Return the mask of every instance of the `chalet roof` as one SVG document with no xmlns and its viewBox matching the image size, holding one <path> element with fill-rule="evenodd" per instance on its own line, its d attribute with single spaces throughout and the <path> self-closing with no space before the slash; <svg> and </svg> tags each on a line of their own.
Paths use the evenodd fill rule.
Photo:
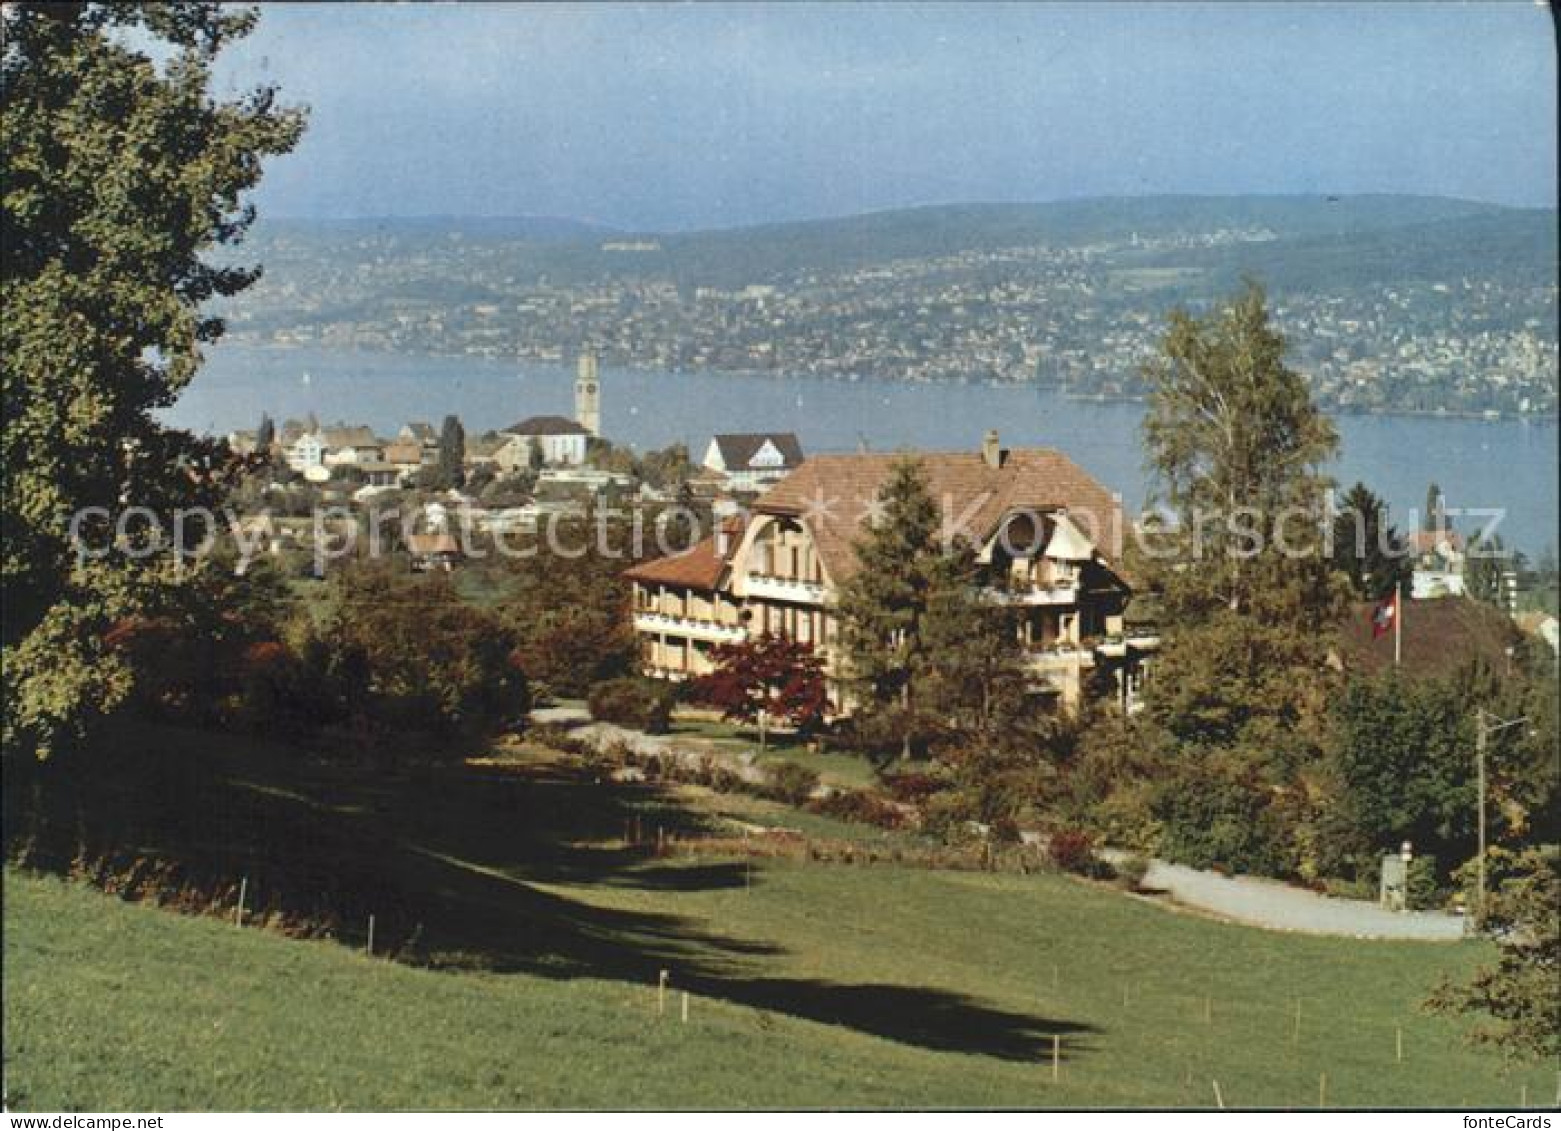
<svg viewBox="0 0 1561 1131">
<path fill-rule="evenodd" d="M 393 441 L 385 445 L 384 452 L 384 457 L 387 462 L 402 465 L 421 463 L 423 450 L 422 446 L 415 440 L 404 440 L 402 441 Z"/>
<path fill-rule="evenodd" d="M 729 472 L 748 468 L 753 458 L 768 441 L 782 455 L 783 462 L 779 467 L 786 470 L 794 469 L 803 463 L 804 457 L 800 443 L 795 433 L 785 432 L 769 433 L 719 434 L 712 436 L 723 464 Z"/>
<path fill-rule="evenodd" d="M 372 429 L 366 426 L 338 426 L 324 429 L 321 433 L 323 443 L 327 448 L 336 449 L 349 447 L 358 448 L 377 448 L 383 445 L 375 435 Z"/>
<path fill-rule="evenodd" d="M 318 427 L 311 422 L 292 419 L 287 419 L 278 430 L 278 436 L 280 443 L 284 446 L 291 446 L 304 436 L 316 432 Z"/>
<path fill-rule="evenodd" d="M 979 452 L 834 454 L 811 457 L 756 502 L 756 511 L 797 517 L 809 529 L 830 580 L 837 585 L 856 570 L 853 545 L 895 463 L 913 457 L 922 463 L 931 495 L 948 527 L 982 542 L 995 533 L 1001 520 L 1014 510 L 1067 511 L 1071 521 L 1107 559 L 1118 557 L 1123 527 L 1120 500 L 1070 459 L 1053 449 L 1019 449 L 1006 452 L 998 467 L 990 467 Z"/>
<path fill-rule="evenodd" d="M 528 418 L 504 430 L 506 434 L 520 436 L 552 436 L 589 435 L 588 430 L 575 421 L 557 415 L 542 415 Z"/>
<path fill-rule="evenodd" d="M 459 554 L 460 546 L 456 538 L 447 532 L 407 534 L 405 539 L 408 550 L 414 555 Z"/>
<path fill-rule="evenodd" d="M 480 436 L 468 437 L 465 442 L 465 457 L 469 459 L 492 458 L 507 444 L 513 442 L 513 437 L 496 434 L 485 434 Z"/>
<path fill-rule="evenodd" d="M 1464 537 L 1454 529 L 1437 531 L 1417 530 L 1410 531 L 1407 537 L 1407 544 L 1410 551 L 1418 555 L 1439 551 L 1444 545 L 1453 552 L 1461 552 L 1464 548 Z"/>
<path fill-rule="evenodd" d="M 1514 622 L 1521 631 L 1531 634 L 1538 634 L 1548 622 L 1557 622 L 1557 616 L 1543 611 L 1532 610 L 1515 614 L 1513 618 Z"/>
<path fill-rule="evenodd" d="M 718 538 L 714 536 L 701 540 L 684 553 L 670 555 L 634 566 L 623 574 L 628 579 L 644 583 L 676 585 L 710 590 L 716 588 L 740 540 L 745 523 L 743 516 L 733 515 L 722 520 L 720 529 L 727 539 L 725 555 L 717 553 Z"/>
<path fill-rule="evenodd" d="M 438 433 L 432 424 L 424 421 L 412 421 L 403 426 L 402 432 L 411 439 L 421 444 L 433 444 L 438 442 Z"/>
<path fill-rule="evenodd" d="M 1412 676 L 1448 676 L 1473 660 L 1482 659 L 1499 670 L 1507 663 L 1507 649 L 1519 641 L 1518 630 L 1509 618 L 1492 607 L 1464 596 L 1405 601 L 1402 610 L 1401 671 Z M 1394 644 L 1392 631 L 1372 639 L 1372 603 L 1354 603 L 1337 632 L 1340 659 L 1346 669 L 1371 673 L 1393 666 Z"/>
</svg>

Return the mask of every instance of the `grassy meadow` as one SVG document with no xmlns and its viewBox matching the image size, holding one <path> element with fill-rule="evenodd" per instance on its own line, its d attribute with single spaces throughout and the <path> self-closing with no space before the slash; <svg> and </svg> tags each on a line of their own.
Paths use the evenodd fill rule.
<svg viewBox="0 0 1561 1131">
<path fill-rule="evenodd" d="M 1463 972 L 1489 955 L 1483 944 L 1384 943 L 1287 935 L 1215 922 L 1061 876 L 932 870 L 889 863 L 898 838 L 700 789 L 613 785 L 521 746 L 494 760 L 414 774 L 349 772 L 183 731 L 133 735 L 142 758 L 198 767 L 200 816 L 172 822 L 156 812 L 167 778 L 101 786 L 138 815 L 112 835 L 192 862 L 188 875 L 244 874 L 261 917 L 327 889 L 340 918 L 329 939 L 306 940 L 128 902 L 34 871 L 8 870 L 5 906 L 5 1091 L 12 1109 L 714 1107 L 1214 1106 L 1216 1081 L 1227 1106 L 1314 1107 L 1324 1073 L 1328 1106 L 1512 1106 L 1550 1102 L 1554 1070 L 1513 1071 L 1460 1041 L 1462 1022 L 1425 1015 L 1418 1006 L 1440 974 Z M 859 838 L 876 863 L 742 857 L 697 849 L 701 837 L 732 837 L 733 821 Z M 659 855 L 624 839 L 635 826 L 673 828 L 693 850 Z M 377 914 L 377 948 L 417 958 L 414 966 L 364 954 L 367 913 Z M 672 981 L 661 1013 L 656 985 L 663 969 Z"/>
</svg>

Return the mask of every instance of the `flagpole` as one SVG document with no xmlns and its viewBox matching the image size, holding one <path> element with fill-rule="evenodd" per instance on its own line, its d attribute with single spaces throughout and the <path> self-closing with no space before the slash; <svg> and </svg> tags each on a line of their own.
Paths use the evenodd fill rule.
<svg viewBox="0 0 1561 1131">
<path fill-rule="evenodd" d="M 1401 656 L 1402 625 L 1404 612 L 1403 607 L 1402 581 L 1396 583 L 1394 601 L 1394 664 L 1396 669 L 1400 664 Z"/>
</svg>

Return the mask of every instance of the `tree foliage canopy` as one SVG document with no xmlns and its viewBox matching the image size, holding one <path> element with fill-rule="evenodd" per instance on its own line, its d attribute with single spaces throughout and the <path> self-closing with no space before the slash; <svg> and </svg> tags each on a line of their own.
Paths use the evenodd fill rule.
<svg viewBox="0 0 1561 1131">
<path fill-rule="evenodd" d="M 1499 1047 L 1514 1060 L 1553 1061 L 1561 1054 L 1561 857 L 1553 850 L 1527 850 L 1489 904 L 1485 929 L 1495 938 L 1499 953 L 1497 964 L 1479 969 L 1465 984 L 1444 983 L 1428 1002 L 1433 1011 L 1472 1014 L 1483 1018 L 1470 1035 L 1474 1042 Z"/>
<path fill-rule="evenodd" d="M 794 641 L 783 635 L 765 633 L 756 639 L 717 647 L 712 657 L 717 667 L 698 681 L 693 690 L 696 697 L 722 710 L 728 719 L 759 724 L 762 743 L 769 719 L 781 720 L 805 732 L 819 725 L 829 708 L 822 657 L 817 655 L 810 644 Z"/>
<path fill-rule="evenodd" d="M 868 743 L 900 747 L 902 755 L 1019 736 L 1014 728 L 1030 711 L 1015 620 L 1004 606 L 988 601 L 981 592 L 974 547 L 961 538 L 945 546 L 938 507 L 927 489 L 924 467 L 913 459 L 897 462 L 877 498 L 883 516 L 855 544 L 860 568 L 841 586 L 838 609 L 848 680 L 857 697 L 856 714 Z"/>
<path fill-rule="evenodd" d="M 1193 541 L 1200 564 L 1195 573 L 1206 601 L 1220 601 L 1238 612 L 1250 607 L 1253 591 L 1264 583 L 1248 563 L 1258 556 L 1274 558 L 1276 534 L 1303 546 L 1308 533 L 1305 521 L 1295 522 L 1296 514 L 1316 513 L 1326 482 L 1318 469 L 1337 449 L 1337 437 L 1331 421 L 1312 403 L 1304 378 L 1284 363 L 1285 341 L 1271 326 L 1263 289 L 1249 282 L 1248 287 L 1222 308 L 1201 319 L 1179 309 L 1171 312 L 1160 355 L 1144 368 L 1149 397 L 1144 429 L 1148 463 L 1163 501 L 1177 514 L 1181 538 Z"/>
<path fill-rule="evenodd" d="M 1388 521 L 1386 503 L 1358 481 L 1341 500 L 1333 525 L 1332 548 L 1334 565 L 1348 580 L 1355 596 L 1375 601 L 1381 600 L 1409 581 L 1412 565 L 1405 541 Z"/>
<path fill-rule="evenodd" d="M 104 626 L 144 605 L 161 579 L 152 570 L 76 563 L 69 537 L 70 518 L 90 507 L 150 506 L 165 515 L 177 506 L 215 501 L 224 454 L 217 445 L 160 426 L 152 413 L 172 402 L 198 369 L 202 346 L 218 339 L 223 325 L 203 308 L 208 300 L 237 293 L 256 279 L 257 269 L 213 263 L 204 253 L 240 240 L 254 215 L 241 196 L 260 179 L 262 157 L 289 152 L 302 132 L 302 115 L 278 106 L 268 86 L 226 103 L 209 96 L 212 66 L 221 49 L 253 28 L 255 12 L 212 3 L 166 5 L 17 3 L 4 6 L 4 52 L 0 59 L 0 125 L 6 169 L 0 232 L 5 248 L 0 327 L 4 412 L 0 459 L 6 482 L 0 579 L 6 606 L 7 738 L 42 749 L 89 704 L 108 706 L 128 693 L 134 674 L 101 648 Z"/>
</svg>

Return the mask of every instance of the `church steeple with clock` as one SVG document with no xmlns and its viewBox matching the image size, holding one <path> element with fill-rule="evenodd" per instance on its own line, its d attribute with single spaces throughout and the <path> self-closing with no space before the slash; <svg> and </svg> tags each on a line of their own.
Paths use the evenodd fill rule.
<svg viewBox="0 0 1561 1131">
<path fill-rule="evenodd" d="M 577 365 L 577 376 L 574 389 L 575 397 L 575 419 L 593 437 L 600 437 L 600 386 L 596 356 L 587 352 L 580 355 Z"/>
</svg>

